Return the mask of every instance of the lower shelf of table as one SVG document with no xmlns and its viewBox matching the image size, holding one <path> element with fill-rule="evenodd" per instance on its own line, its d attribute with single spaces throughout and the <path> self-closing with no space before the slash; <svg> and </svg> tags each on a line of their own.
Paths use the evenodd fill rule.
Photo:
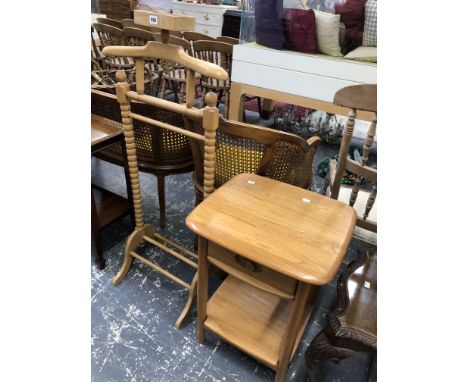
<svg viewBox="0 0 468 382">
<path fill-rule="evenodd" d="M 111 192 L 96 186 L 92 184 L 92 189 L 96 205 L 96 209 L 98 217 L 99 222 L 99 226 L 101 229 L 105 227 L 114 221 L 130 211 L 130 205 L 127 199 L 120 196 Z"/>
<path fill-rule="evenodd" d="M 256 288 L 229 275 L 209 300 L 207 306 L 207 317 L 203 325 L 209 330 L 241 350 L 272 368 L 276 369 L 279 359 L 282 340 L 288 329 L 288 321 L 294 301 L 282 299 L 274 295 Z M 311 311 L 311 305 L 307 303 L 303 316 L 302 324 L 297 337 L 292 357 L 302 336 Z"/>
</svg>

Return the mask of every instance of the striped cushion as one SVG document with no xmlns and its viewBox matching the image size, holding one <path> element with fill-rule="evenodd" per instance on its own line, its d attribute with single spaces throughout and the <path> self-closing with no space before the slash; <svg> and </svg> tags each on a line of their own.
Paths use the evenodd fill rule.
<svg viewBox="0 0 468 382">
<path fill-rule="evenodd" d="M 365 19 L 363 37 L 363 46 L 368 47 L 377 47 L 377 0 L 368 0 L 365 5 Z"/>
</svg>

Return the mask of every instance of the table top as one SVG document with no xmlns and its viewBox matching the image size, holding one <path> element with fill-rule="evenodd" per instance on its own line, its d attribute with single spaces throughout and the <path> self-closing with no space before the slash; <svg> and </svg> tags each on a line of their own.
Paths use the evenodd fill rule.
<svg viewBox="0 0 468 382">
<path fill-rule="evenodd" d="M 307 190 L 257 175 L 242 174 L 233 178 L 218 189 L 193 210 L 186 220 L 187 226 L 197 234 L 248 259 L 298 280 L 315 285 L 324 285 L 333 279 L 341 263 L 353 234 L 356 221 L 356 211 L 348 205 Z"/>
<path fill-rule="evenodd" d="M 115 121 L 93 114 L 91 116 L 91 151 L 95 152 L 110 144 L 119 140 L 123 138 L 123 130 L 121 124 Z"/>
</svg>

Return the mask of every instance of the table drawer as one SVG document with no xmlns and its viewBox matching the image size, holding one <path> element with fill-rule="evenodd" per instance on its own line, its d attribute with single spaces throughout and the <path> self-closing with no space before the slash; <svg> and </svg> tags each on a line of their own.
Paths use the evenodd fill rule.
<svg viewBox="0 0 468 382">
<path fill-rule="evenodd" d="M 204 12 L 189 11 L 181 9 L 174 9 L 172 13 L 181 15 L 192 16 L 196 18 L 196 24 L 203 24 L 217 26 L 221 26 L 223 21 L 223 15 L 219 14 Z"/>
<path fill-rule="evenodd" d="M 214 243 L 208 242 L 208 261 L 224 271 L 245 282 L 258 288 L 284 298 L 290 299 L 294 298 L 296 288 L 297 284 L 296 280 L 290 278 L 284 275 L 240 256 Z"/>
<path fill-rule="evenodd" d="M 221 36 L 221 27 L 216 27 L 208 25 L 200 24 L 196 24 L 195 29 L 196 32 L 204 34 L 214 38 Z"/>
</svg>

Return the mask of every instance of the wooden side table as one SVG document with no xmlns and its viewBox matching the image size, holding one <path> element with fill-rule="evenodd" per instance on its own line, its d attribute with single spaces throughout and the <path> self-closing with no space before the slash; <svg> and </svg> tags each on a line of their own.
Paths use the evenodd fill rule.
<svg viewBox="0 0 468 382">
<path fill-rule="evenodd" d="M 199 236 L 198 265 L 199 269 L 198 292 L 198 339 L 203 344 L 207 329 L 277 371 L 275 381 L 282 381 L 302 335 L 310 314 L 314 295 L 318 288 L 332 280 L 341 263 L 352 236 L 356 220 L 356 213 L 350 206 L 309 191 L 257 175 L 241 174 L 224 184 L 192 211 L 186 220 L 187 226 Z M 208 301 L 208 263 L 225 270 L 229 275 Z"/>
<path fill-rule="evenodd" d="M 96 115 L 91 115 L 91 153 L 93 154 L 106 147 L 116 142 L 121 142 L 124 162 L 124 167 L 126 182 L 128 200 L 122 197 L 92 184 L 91 193 L 91 212 L 92 232 L 96 250 L 96 262 L 100 270 L 105 267 L 105 260 L 103 256 L 101 242 L 101 232 L 105 227 L 130 211 L 132 204 L 132 197 L 129 171 L 127 162 L 123 129 L 119 123 Z M 132 213 L 132 225 L 134 225 L 134 217 Z"/>
</svg>

